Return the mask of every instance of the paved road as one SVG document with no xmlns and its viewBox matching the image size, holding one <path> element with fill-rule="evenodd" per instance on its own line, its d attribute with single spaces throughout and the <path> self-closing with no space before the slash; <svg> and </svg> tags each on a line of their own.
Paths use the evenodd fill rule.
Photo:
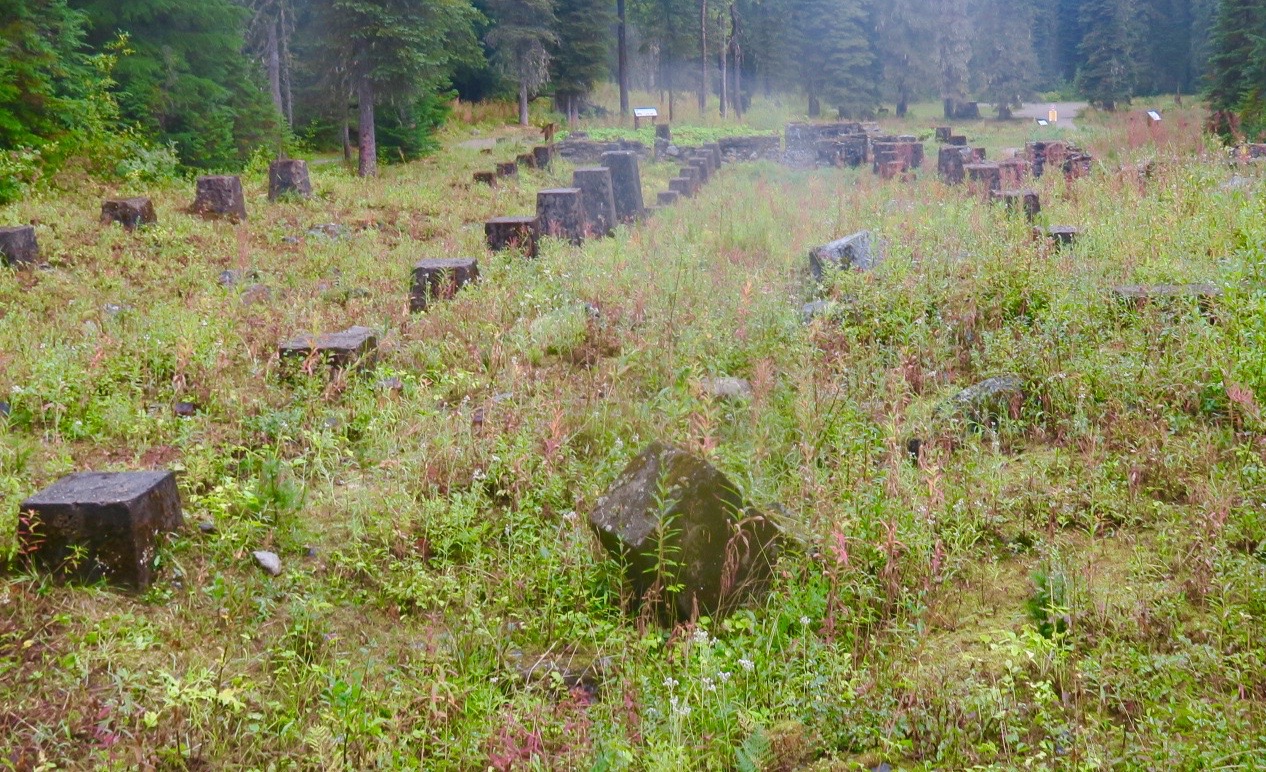
<svg viewBox="0 0 1266 772">
<path fill-rule="evenodd" d="M 1058 118 L 1057 125 L 1062 128 L 1071 130 L 1076 128 L 1073 121 L 1082 111 L 1088 107 L 1088 102 L 1057 102 L 1055 103 L 1024 103 L 1021 108 L 1013 112 L 1014 116 L 1020 118 L 1035 119 L 1047 117 L 1048 111 L 1053 104 L 1057 112 Z"/>
</svg>

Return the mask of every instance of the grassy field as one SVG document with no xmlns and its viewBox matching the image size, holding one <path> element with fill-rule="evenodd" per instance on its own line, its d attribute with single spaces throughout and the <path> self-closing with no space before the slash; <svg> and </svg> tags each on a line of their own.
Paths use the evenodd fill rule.
<svg viewBox="0 0 1266 772">
<path fill-rule="evenodd" d="M 261 173 L 245 177 L 251 219 L 239 227 L 187 216 L 193 185 L 110 191 L 85 181 L 4 209 L 3 222 L 34 222 L 51 269 L 0 275 L 0 477 L 0 551 L 15 564 L 17 503 L 71 470 L 169 468 L 178 472 L 188 528 L 160 551 L 161 579 L 142 596 L 99 587 L 62 587 L 15 569 L 0 581 L 0 765 L 21 769 L 868 769 L 885 762 L 897 769 L 1228 769 L 1266 766 L 1266 443 L 1260 406 L 1266 399 L 1266 202 L 1260 168 L 1234 171 L 1199 136 L 1200 114 L 1173 108 L 1159 130 L 1126 115 L 1083 115 L 1076 137 L 1099 157 L 1089 179 L 1041 178 L 1042 224 L 1080 225 L 1084 237 L 1065 252 L 1033 240 L 1023 220 L 937 181 L 930 164 L 915 182 L 883 182 L 865 170 L 792 171 L 768 163 L 727 166 L 699 197 L 583 248 L 549 241 L 536 261 L 483 251 L 483 219 L 533 210 L 535 190 L 571 179 L 566 163 L 497 189 L 470 186 L 470 172 L 513 157 L 535 138 L 484 124 L 481 135 L 507 137 L 491 154 L 454 147 L 470 129 L 450 127 L 443 153 L 362 182 L 333 163 L 314 167 L 314 201 L 268 205 Z M 807 543 L 783 559 L 768 602 L 720 621 L 667 631 L 638 623 L 585 517 L 625 463 L 654 438 L 705 454 L 762 506 L 783 505 Z M 382 364 L 347 379 L 279 378 L 276 344 L 296 333 L 337 330 L 358 323 L 382 331 Z M 874 272 L 837 275 L 823 292 L 843 309 L 839 319 L 802 324 L 809 247 L 865 227 L 884 238 L 888 259 Z M 975 433 L 941 426 L 935 406 L 960 389 L 999 372 L 1022 375 L 1028 396 L 1019 415 Z M 408 271 L 421 257 L 479 256 L 482 281 L 422 316 L 407 313 Z M 1209 309 L 1185 300 L 1128 309 L 1108 293 L 1123 282 L 1216 282 L 1225 292 Z M 134 235 L 97 225 L 100 198 L 117 192 L 152 195 L 161 223 Z M 569 690 L 555 678 L 524 681 L 520 664 L 540 658 L 592 665 L 598 688 Z M 1030 124 L 986 121 L 958 127 L 998 152 L 1031 136 Z M 708 399 L 699 381 L 718 374 L 750 379 L 755 396 L 739 404 Z M 281 555 L 283 574 L 270 578 L 250 557 L 259 548 Z M 653 163 L 642 168 L 648 198 L 676 171 Z M 930 135 L 933 117 L 918 112 L 895 129 Z M 217 281 L 225 269 L 258 273 L 233 287 Z M 905 448 L 913 436 L 928 439 L 917 463 Z M 177 401 L 199 406 L 191 418 L 174 414 Z M 1148 181 L 1133 164 L 1158 160 Z M 1222 189 L 1234 172 L 1249 186 Z"/>
</svg>

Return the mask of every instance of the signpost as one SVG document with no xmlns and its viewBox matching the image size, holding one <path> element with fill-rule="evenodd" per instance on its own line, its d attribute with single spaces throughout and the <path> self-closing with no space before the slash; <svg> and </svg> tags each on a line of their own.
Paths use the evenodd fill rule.
<svg viewBox="0 0 1266 772">
<path fill-rule="evenodd" d="M 638 107 L 633 110 L 635 122 L 635 129 L 639 129 L 641 119 L 646 118 L 653 120 L 658 117 L 658 112 L 656 108 L 652 107 Z"/>
</svg>

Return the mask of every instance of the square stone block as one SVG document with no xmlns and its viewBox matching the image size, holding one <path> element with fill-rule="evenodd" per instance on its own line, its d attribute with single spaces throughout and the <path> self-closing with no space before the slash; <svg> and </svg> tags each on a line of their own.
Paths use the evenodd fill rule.
<svg viewBox="0 0 1266 772">
<path fill-rule="evenodd" d="M 140 472 L 82 472 L 69 475 L 21 503 L 17 533 L 23 557 L 39 570 L 89 582 L 101 580 L 138 590 L 151 584 L 159 533 L 175 531 L 184 524 L 174 475 L 168 471 L 144 471 Z"/>
</svg>

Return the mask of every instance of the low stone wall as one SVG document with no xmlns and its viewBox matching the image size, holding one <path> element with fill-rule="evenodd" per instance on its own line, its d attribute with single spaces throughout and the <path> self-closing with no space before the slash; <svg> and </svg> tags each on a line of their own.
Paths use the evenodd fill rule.
<svg viewBox="0 0 1266 772">
<path fill-rule="evenodd" d="M 773 136 L 743 136 L 741 137 L 727 137 L 719 140 L 720 151 L 724 161 L 728 163 L 739 162 L 749 162 L 762 160 L 781 161 L 782 151 L 781 137 Z"/>
<path fill-rule="evenodd" d="M 582 136 L 578 137 L 573 134 L 563 141 L 554 145 L 558 156 L 574 164 L 593 164 L 599 162 L 603 153 L 615 151 L 630 151 L 635 153 L 640 161 L 650 158 L 651 152 L 647 145 L 639 141 L 633 140 L 620 140 L 609 142 L 601 142 L 590 140 Z"/>
</svg>

